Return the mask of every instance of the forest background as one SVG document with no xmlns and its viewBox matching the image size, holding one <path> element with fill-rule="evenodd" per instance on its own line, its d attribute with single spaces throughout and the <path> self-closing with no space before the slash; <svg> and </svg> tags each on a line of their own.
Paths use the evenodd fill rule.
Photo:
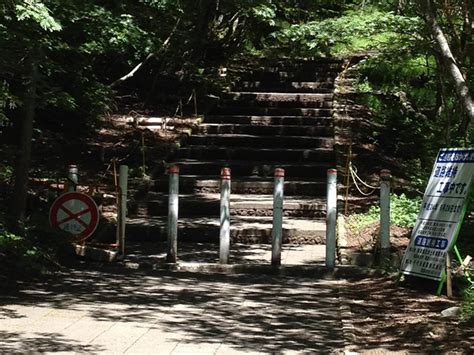
<svg viewBox="0 0 474 355">
<path fill-rule="evenodd" d="M 177 105 L 162 98 L 186 97 L 195 89 L 200 100 L 221 90 L 217 76 L 218 68 L 259 57 L 292 59 L 334 56 L 344 58 L 364 54 L 368 58 L 359 64 L 356 86 L 360 102 L 370 108 L 375 129 L 367 137 L 381 152 L 404 161 L 410 168 L 407 178 L 417 187 L 426 183 L 435 155 L 440 147 L 472 146 L 474 107 L 471 94 L 474 89 L 474 5 L 472 0 L 395 0 L 391 1 L 249 0 L 230 1 L 208 0 L 126 0 L 119 1 L 67 0 L 3 0 L 0 6 L 0 169 L 2 213 L 0 223 L 0 248 L 10 248 L 13 240 L 23 240 L 38 233 L 28 211 L 28 179 L 39 172 L 31 171 L 31 151 L 37 147 L 45 130 L 60 135 L 71 132 L 82 137 L 90 136 L 110 113 L 135 105 L 171 113 Z M 161 81 L 165 79 L 177 83 L 165 93 Z"/>
</svg>

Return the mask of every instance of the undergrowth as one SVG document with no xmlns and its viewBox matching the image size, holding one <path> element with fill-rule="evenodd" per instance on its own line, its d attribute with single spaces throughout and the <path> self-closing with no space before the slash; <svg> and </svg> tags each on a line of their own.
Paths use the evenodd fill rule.
<svg viewBox="0 0 474 355">
<path fill-rule="evenodd" d="M 404 194 L 399 195 L 391 194 L 390 203 L 390 210 L 391 224 L 397 226 L 410 228 L 414 226 L 419 210 L 421 203 L 421 197 L 413 198 L 409 198 Z M 372 206 L 367 213 L 355 214 L 350 216 L 348 222 L 350 228 L 357 232 L 361 230 L 365 227 L 380 220 L 380 206 Z"/>
</svg>

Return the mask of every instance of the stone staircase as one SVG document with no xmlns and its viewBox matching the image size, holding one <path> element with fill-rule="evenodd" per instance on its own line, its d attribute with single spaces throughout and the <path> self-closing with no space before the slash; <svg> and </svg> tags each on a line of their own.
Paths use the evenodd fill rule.
<svg viewBox="0 0 474 355">
<path fill-rule="evenodd" d="M 219 242 L 219 198 L 220 184 L 219 175 L 222 167 L 230 167 L 232 172 L 231 193 L 231 237 L 233 242 L 258 243 L 271 243 L 273 186 L 274 168 L 285 168 L 283 242 L 298 244 L 323 244 L 325 239 L 325 218 L 326 170 L 335 166 L 333 108 L 334 80 L 341 70 L 342 62 L 330 59 L 283 62 L 261 61 L 255 64 L 228 68 L 229 74 L 234 80 L 229 90 L 222 94 L 218 104 L 205 116 L 204 120 L 182 144 L 170 162 L 180 166 L 179 241 Z M 146 202 L 128 222 L 127 233 L 141 240 L 166 240 L 166 228 L 168 196 L 168 178 L 164 176 L 156 178 L 153 188 L 147 193 Z"/>
</svg>

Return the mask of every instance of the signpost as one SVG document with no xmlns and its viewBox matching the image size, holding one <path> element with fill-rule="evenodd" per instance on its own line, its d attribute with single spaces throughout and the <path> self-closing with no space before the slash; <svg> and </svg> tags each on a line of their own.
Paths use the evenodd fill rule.
<svg viewBox="0 0 474 355">
<path fill-rule="evenodd" d="M 446 255 L 454 246 L 463 220 L 467 210 L 469 191 L 473 184 L 474 168 L 474 148 L 463 149 L 455 148 L 452 149 L 441 149 L 438 154 L 428 185 L 425 192 L 420 212 L 411 236 L 410 242 L 401 264 L 401 273 L 408 275 L 412 275 L 439 281 L 445 277 Z"/>
<path fill-rule="evenodd" d="M 82 240 L 90 236 L 94 232 L 98 225 L 99 221 L 99 213 L 98 208 L 94 200 L 89 196 L 85 194 L 77 192 L 68 192 L 58 197 L 54 202 L 50 210 L 49 219 L 52 227 L 59 228 L 78 237 L 78 239 Z"/>
</svg>

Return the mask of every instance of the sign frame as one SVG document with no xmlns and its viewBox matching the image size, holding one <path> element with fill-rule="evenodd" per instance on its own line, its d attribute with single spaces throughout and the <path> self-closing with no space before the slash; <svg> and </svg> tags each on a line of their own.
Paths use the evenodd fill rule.
<svg viewBox="0 0 474 355">
<path fill-rule="evenodd" d="M 446 254 L 451 251 L 455 244 L 467 211 L 474 184 L 474 148 L 444 148 L 439 150 L 423 199 L 422 205 L 410 238 L 410 242 L 404 254 L 400 268 L 401 273 L 425 278 L 437 281 L 442 281 L 445 273 Z"/>
</svg>

